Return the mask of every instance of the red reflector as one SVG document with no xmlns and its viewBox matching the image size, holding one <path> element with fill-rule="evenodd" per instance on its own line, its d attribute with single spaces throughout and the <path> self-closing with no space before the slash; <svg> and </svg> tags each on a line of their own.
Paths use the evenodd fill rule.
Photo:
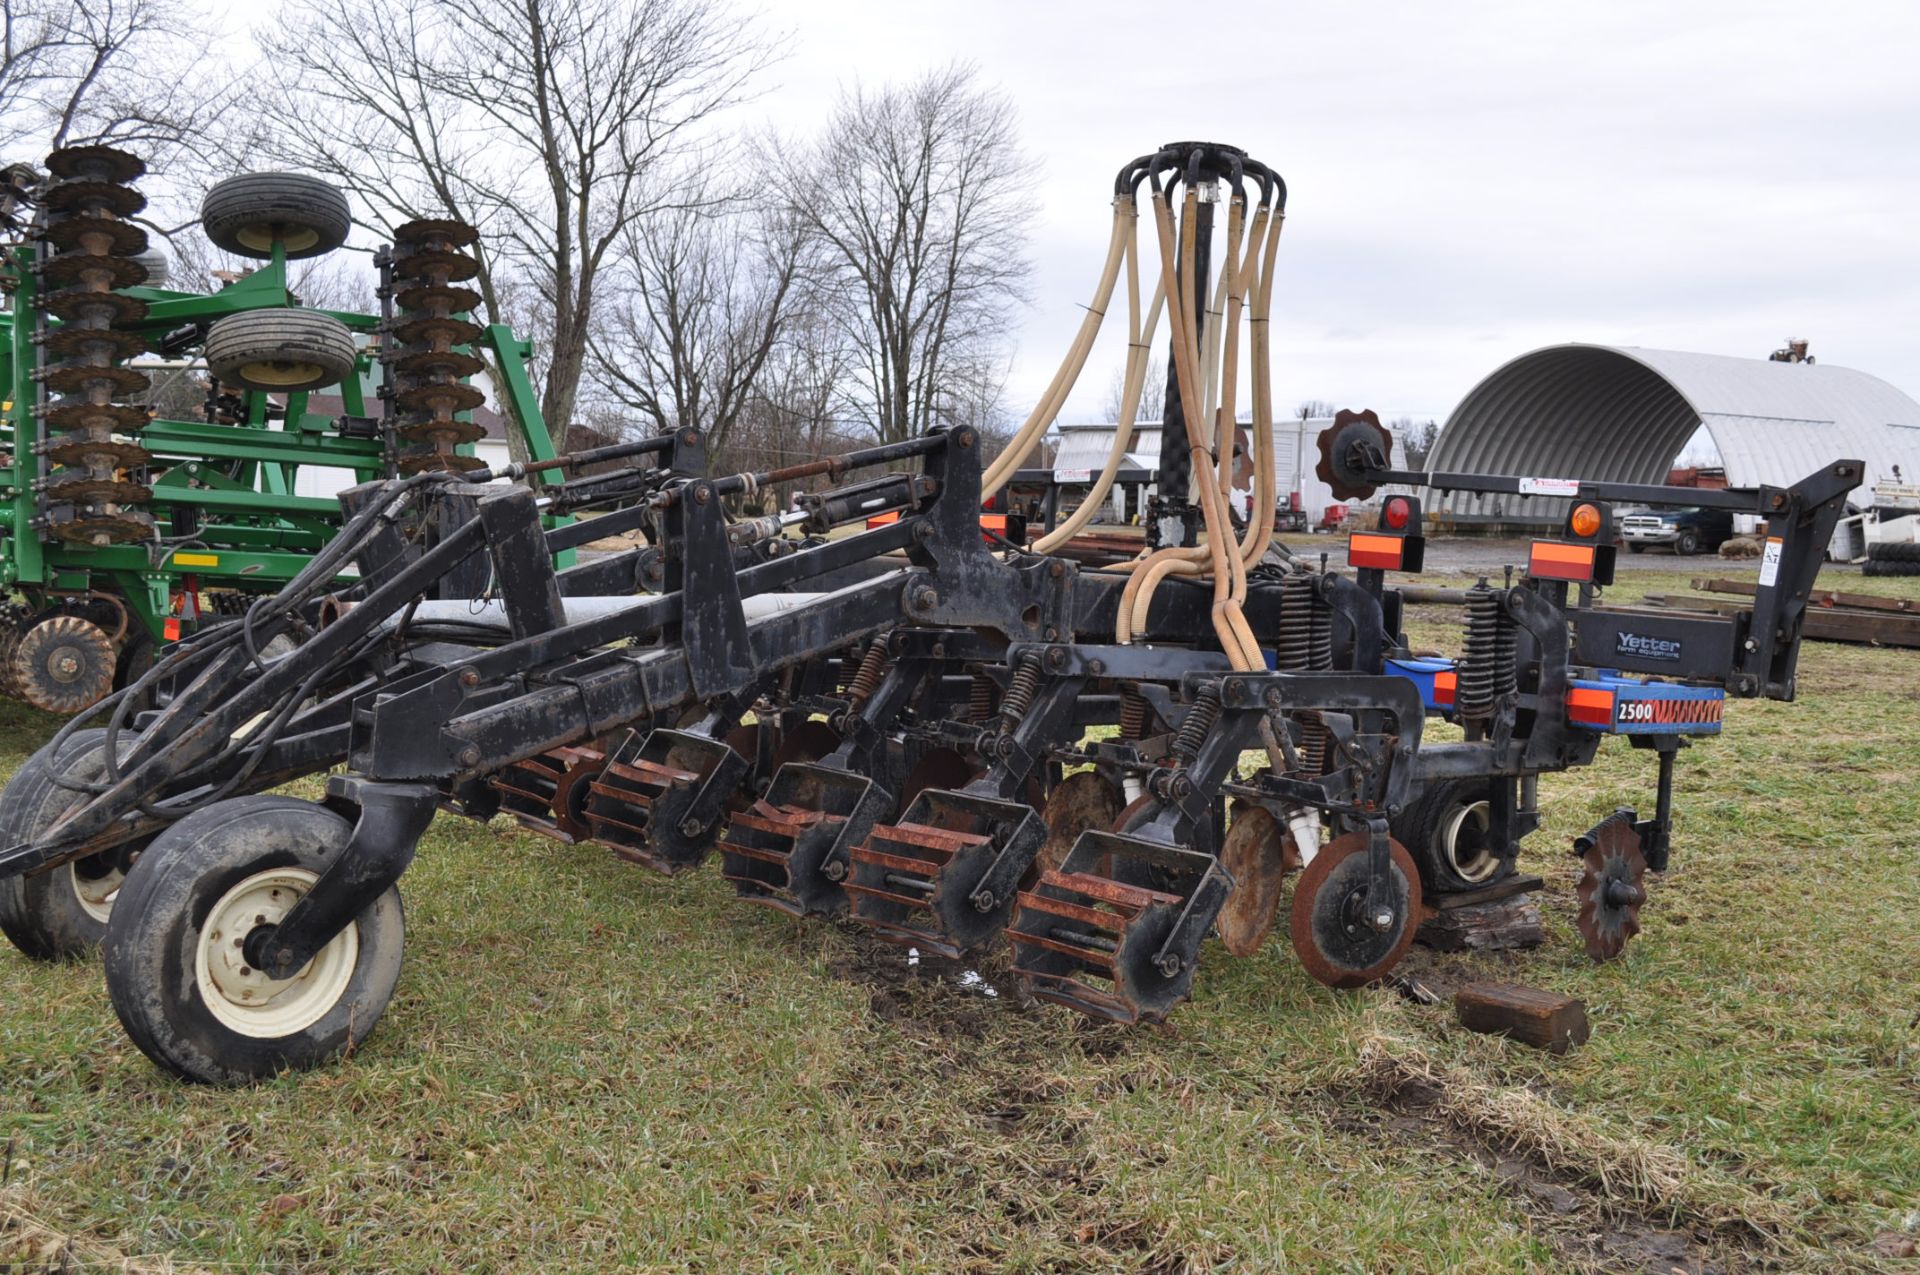
<svg viewBox="0 0 1920 1275">
<path fill-rule="evenodd" d="M 1567 691 L 1567 707 L 1570 720 L 1581 723 L 1599 725 L 1612 725 L 1614 708 L 1614 692 L 1602 689 L 1575 687 Z"/>
<path fill-rule="evenodd" d="M 1404 529 L 1407 525 L 1410 517 L 1410 505 L 1405 499 L 1396 497 L 1387 502 L 1383 511 L 1383 521 L 1387 526 L 1396 530 Z"/>
<path fill-rule="evenodd" d="M 1538 578 L 1571 581 L 1590 581 L 1595 574 L 1596 548 L 1592 545 L 1537 541 L 1531 545 L 1529 575 Z"/>
<path fill-rule="evenodd" d="M 1398 570 L 1403 562 L 1404 542 L 1401 537 L 1366 533 L 1356 533 L 1350 536 L 1348 554 L 1349 565 L 1356 568 L 1370 568 L 1390 570 Z"/>
<path fill-rule="evenodd" d="M 163 639 L 169 641 L 178 641 L 181 635 L 181 622 L 175 618 L 168 618 L 163 621 Z"/>
<path fill-rule="evenodd" d="M 1456 671 L 1443 671 L 1436 674 L 1434 686 L 1434 698 L 1436 703 L 1443 706 L 1455 705 L 1458 675 Z"/>
</svg>

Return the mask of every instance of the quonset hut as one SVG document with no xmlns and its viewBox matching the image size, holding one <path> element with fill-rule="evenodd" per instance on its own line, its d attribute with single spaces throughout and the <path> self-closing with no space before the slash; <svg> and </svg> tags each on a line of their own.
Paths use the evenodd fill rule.
<svg viewBox="0 0 1920 1275">
<path fill-rule="evenodd" d="M 1699 428 L 1706 428 L 1720 454 L 1730 487 L 1789 483 L 1840 457 L 1863 459 L 1867 481 L 1852 500 L 1862 508 L 1872 503 L 1871 485 L 1920 478 L 1920 403 L 1890 384 L 1860 371 L 1812 362 L 1783 362 L 1676 351 L 1566 343 L 1526 353 L 1494 371 L 1469 392 L 1447 420 L 1429 459 L 1428 469 L 1651 483 L 1664 481 L 1673 462 Z M 1528 524 L 1559 522 L 1565 502 L 1553 498 L 1457 494 L 1430 500 L 1428 507 L 1460 524 Z"/>
</svg>

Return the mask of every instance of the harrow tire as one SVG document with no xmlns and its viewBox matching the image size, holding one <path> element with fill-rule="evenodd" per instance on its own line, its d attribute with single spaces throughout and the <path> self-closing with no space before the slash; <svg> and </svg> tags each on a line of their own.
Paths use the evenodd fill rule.
<svg viewBox="0 0 1920 1275">
<path fill-rule="evenodd" d="M 274 922 L 301 896 L 346 846 L 352 831 L 347 820 L 318 804 L 262 794 L 219 802 L 179 821 L 158 836 L 129 874 L 106 937 L 104 955 L 109 997 L 131 1040 L 159 1066 L 188 1081 L 220 1085 L 244 1084 L 319 1065 L 357 1046 L 381 1019 L 399 979 L 405 918 L 397 888 L 389 888 L 291 980 L 270 980 L 244 965 L 241 929 Z"/>
<path fill-rule="evenodd" d="M 208 238 L 221 249 L 248 258 L 271 259 L 276 237 L 284 243 L 288 260 L 320 256 L 343 246 L 353 222 L 346 196 L 329 183 L 301 173 L 247 173 L 222 181 L 207 192 L 201 207 L 202 226 Z"/>
<path fill-rule="evenodd" d="M 1864 563 L 1862 569 L 1863 575 L 1878 577 L 1903 577 L 1920 575 L 1920 561 L 1884 559 L 1870 559 Z"/>
<path fill-rule="evenodd" d="M 1417 866 L 1425 894 L 1435 896 L 1481 888 L 1512 873 L 1515 858 L 1495 856 L 1475 835 L 1486 828 L 1487 784 L 1468 780 L 1443 780 L 1430 785 L 1392 821 L 1391 835 L 1407 849 Z"/>
<path fill-rule="evenodd" d="M 39 961 L 69 960 L 87 955 L 102 943 L 128 861 L 142 846 L 138 842 L 37 874 L 0 879 L 0 930 L 22 954 Z M 0 795 L 0 844 L 10 846 L 28 842 L 83 799 L 83 794 L 55 783 L 56 773 L 87 782 L 105 777 L 100 753 L 105 730 L 78 730 L 68 739 L 57 763 L 49 743 L 19 767 Z M 131 734 L 123 736 L 123 748 L 131 742 Z"/>
<path fill-rule="evenodd" d="M 1867 557 L 1869 562 L 1888 562 L 1920 564 L 1920 542 L 1885 542 L 1870 544 L 1867 549 Z"/>
<path fill-rule="evenodd" d="M 220 381 L 266 392 L 298 392 L 340 383 L 353 374 L 357 354 L 351 331 L 335 317 L 318 311 L 295 309 L 266 309 L 238 313 L 219 320 L 210 329 L 205 345 L 207 367 Z"/>
</svg>

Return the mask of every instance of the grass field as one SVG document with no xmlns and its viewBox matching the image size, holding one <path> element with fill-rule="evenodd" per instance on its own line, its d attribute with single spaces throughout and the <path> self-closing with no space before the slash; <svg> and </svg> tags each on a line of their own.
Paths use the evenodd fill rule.
<svg viewBox="0 0 1920 1275">
<path fill-rule="evenodd" d="M 1595 1029 L 1590 1044 L 1561 1059 L 1459 1030 L 1449 1012 L 1380 990 L 1334 994 L 1305 977 L 1281 932 L 1252 959 L 1209 948 L 1193 1000 L 1163 1028 L 1119 1030 L 1020 1000 L 996 956 L 972 980 L 837 929 L 738 905 L 714 870 L 670 880 L 494 825 L 439 821 L 404 884 L 413 944 L 397 998 L 379 1030 L 343 1065 L 243 1092 L 195 1090 L 161 1076 L 120 1034 L 93 963 L 45 968 L 0 950 L 0 1271 L 63 1269 L 748 1271 L 1852 1270 L 1912 1268 L 1920 1198 L 1920 653 L 1809 645 L 1797 704 L 1731 704 L 1726 737 L 1681 756 L 1675 868 L 1654 885 L 1643 932 L 1620 963 L 1591 967 L 1574 934 L 1569 840 L 1619 804 L 1651 803 L 1651 759 L 1614 742 L 1592 769 L 1541 781 L 1546 821 L 1522 861 L 1549 879 L 1547 947 L 1498 957 L 1439 957 L 1416 948 L 1407 968 L 1440 990 L 1491 975 L 1584 997 Z M 53 723 L 0 708 L 0 766 L 11 771 Z M 1415 638 L 1455 647 L 1444 611 L 1422 614 Z M 1634 575 L 1633 589 L 1684 590 L 1684 576 Z"/>
</svg>

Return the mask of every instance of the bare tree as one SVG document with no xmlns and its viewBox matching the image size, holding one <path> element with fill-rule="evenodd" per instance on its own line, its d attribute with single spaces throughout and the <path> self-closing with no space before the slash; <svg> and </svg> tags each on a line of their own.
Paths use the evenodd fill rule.
<svg viewBox="0 0 1920 1275">
<path fill-rule="evenodd" d="M 711 452 L 722 454 L 754 395 L 757 381 L 788 323 L 808 252 L 809 236 L 801 221 L 779 205 L 749 206 L 737 195 L 698 177 L 690 179 L 687 204 L 635 222 L 621 237 L 610 260 L 613 295 L 590 343 L 595 380 L 620 402 L 637 410 L 656 431 L 688 424 L 705 431 Z"/>
<path fill-rule="evenodd" d="M 949 402 L 975 394 L 1004 349 L 1008 311 L 1021 300 L 1029 265 L 1020 202 L 1030 170 L 1019 151 L 1013 106 L 1002 92 L 981 86 L 972 67 L 955 66 L 902 86 L 855 88 L 844 95 L 819 142 L 810 146 L 770 141 L 762 151 L 780 195 L 821 235 L 833 271 L 826 305 L 859 363 L 858 392 L 849 407 L 882 442 L 908 438 L 936 422 Z"/>
<path fill-rule="evenodd" d="M 752 23 L 712 0 L 526 0 L 475 6 L 460 0 L 297 0 L 292 20 L 261 36 L 287 103 L 265 143 L 286 162 L 323 174 L 351 191 L 375 224 L 386 227 L 420 215 L 454 216 L 482 230 L 480 290 L 488 319 L 546 328 L 541 408 L 553 437 L 562 439 L 575 410 L 608 255 L 637 222 L 683 201 L 667 175 L 697 149 L 704 122 L 745 95 L 748 80 L 770 60 L 771 49 Z"/>
<path fill-rule="evenodd" d="M 1330 403 L 1319 400 L 1304 400 L 1297 405 L 1294 414 L 1303 424 L 1309 420 L 1330 418 L 1335 415 L 1337 409 Z"/>
<path fill-rule="evenodd" d="M 5 56 L 0 75 L 0 146 L 39 151 L 95 141 L 125 147 L 160 165 L 178 148 L 191 147 L 232 99 L 232 90 L 218 78 L 196 72 L 209 36 L 202 21 L 181 0 L 1 0 Z"/>
<path fill-rule="evenodd" d="M 1149 361 L 1140 402 L 1142 406 L 1142 417 L 1147 414 L 1146 405 L 1162 402 L 1165 395 L 1166 365 L 1164 356 L 1154 355 Z M 1103 406 L 1105 422 L 1118 423 L 1124 396 L 1125 366 L 1116 368 L 1108 387 Z"/>
<path fill-rule="evenodd" d="M 1439 433 L 1439 425 L 1433 420 L 1417 421 L 1410 417 L 1402 416 L 1389 421 L 1389 429 L 1401 439 L 1407 463 L 1411 468 L 1418 469 L 1423 468 Z"/>
</svg>

